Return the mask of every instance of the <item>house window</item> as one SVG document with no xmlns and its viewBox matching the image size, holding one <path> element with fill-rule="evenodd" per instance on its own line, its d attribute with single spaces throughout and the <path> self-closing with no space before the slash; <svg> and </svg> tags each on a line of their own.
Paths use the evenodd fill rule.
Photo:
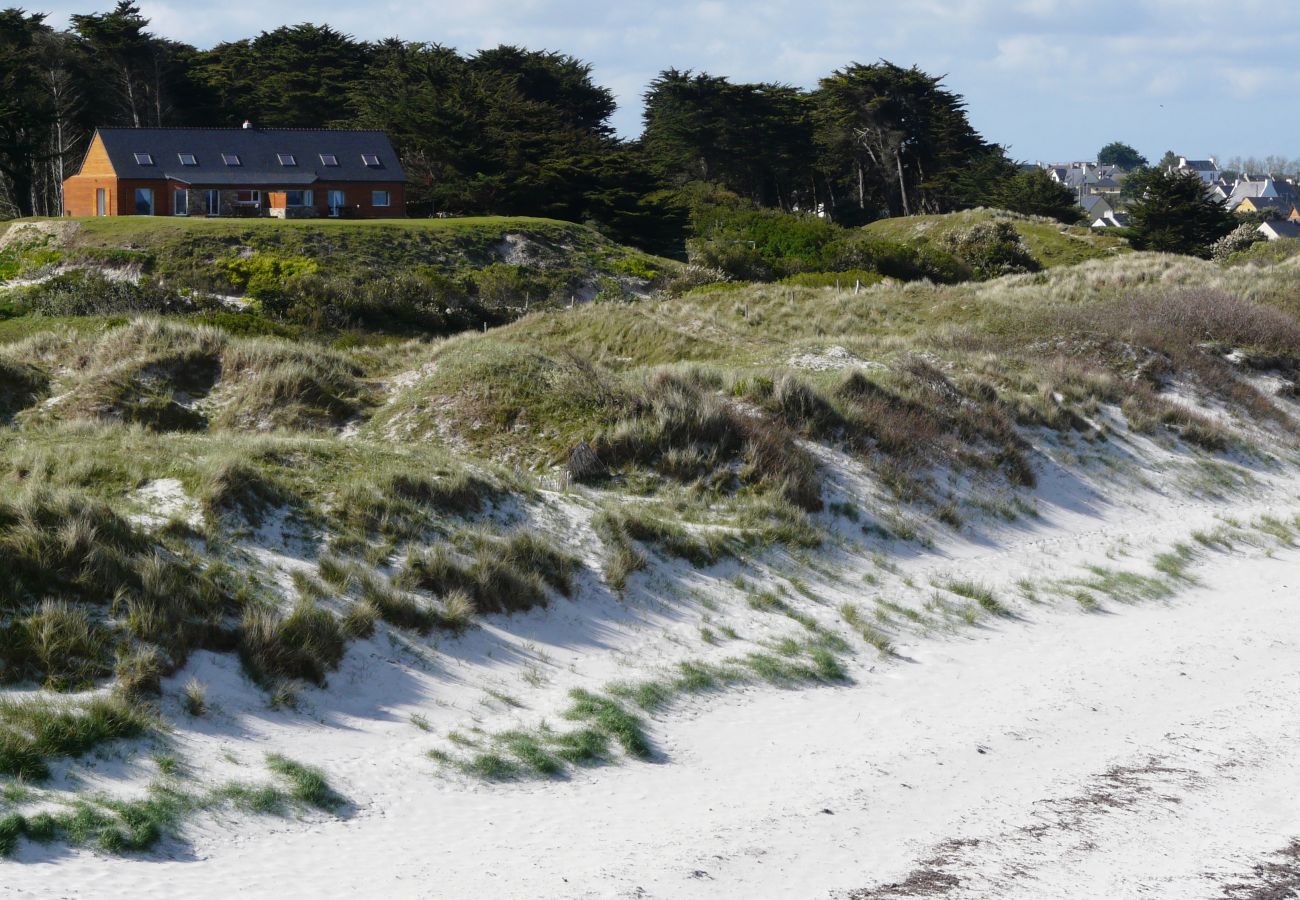
<svg viewBox="0 0 1300 900">
<path fill-rule="evenodd" d="M 342 211 L 346 203 L 344 191 L 340 190 L 328 190 L 327 199 L 330 217 L 338 217 L 342 215 Z"/>
<path fill-rule="evenodd" d="M 145 166 L 153 166 L 153 161 L 152 156 L 148 153 L 138 152 L 134 154 L 135 161 L 138 165 Z"/>
<path fill-rule="evenodd" d="M 188 216 L 188 190 L 176 190 L 174 193 L 173 214 L 177 216 Z"/>
<path fill-rule="evenodd" d="M 363 164 L 368 167 L 375 168 L 380 167 L 380 162 L 378 156 L 373 154 L 362 154 L 361 156 Z"/>
<path fill-rule="evenodd" d="M 322 165 L 329 167 L 337 167 L 339 164 L 337 156 L 334 154 L 329 154 L 323 153 L 319 155 Z"/>
<path fill-rule="evenodd" d="M 277 154 L 277 159 L 282 166 L 296 166 L 296 160 L 293 154 Z"/>
<path fill-rule="evenodd" d="M 235 205 L 249 207 L 260 207 L 261 203 L 261 195 L 260 190 L 241 190 L 236 193 Z"/>
<path fill-rule="evenodd" d="M 389 207 L 391 202 L 390 192 L 385 190 L 376 190 L 372 192 L 372 206 L 377 207 Z"/>
<path fill-rule="evenodd" d="M 234 154 L 224 154 L 223 152 L 222 157 L 223 163 L 229 166 L 242 166 L 239 155 Z"/>
<path fill-rule="evenodd" d="M 190 153 L 179 153 L 178 155 L 179 161 L 182 166 L 197 166 L 197 160 L 195 155 Z"/>
<path fill-rule="evenodd" d="M 210 189 L 206 191 L 207 216 L 219 216 L 221 213 L 221 191 L 214 189 Z"/>
<path fill-rule="evenodd" d="M 313 192 L 309 190 L 290 190 L 286 192 L 286 207 L 308 207 L 312 206 L 314 201 Z"/>
<path fill-rule="evenodd" d="M 135 191 L 135 215 L 141 215 L 150 216 L 154 214 L 154 193 L 152 189 L 148 188 L 137 188 Z"/>
</svg>

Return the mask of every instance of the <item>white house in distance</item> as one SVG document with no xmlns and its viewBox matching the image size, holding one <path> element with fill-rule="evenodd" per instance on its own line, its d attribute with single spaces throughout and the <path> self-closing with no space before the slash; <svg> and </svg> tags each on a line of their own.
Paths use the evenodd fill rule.
<svg viewBox="0 0 1300 900">
<path fill-rule="evenodd" d="M 1179 157 L 1179 165 L 1171 167 L 1171 171 L 1178 174 L 1193 172 L 1199 176 L 1205 184 L 1212 185 L 1219 181 L 1221 176 L 1221 171 L 1213 157 L 1206 160 L 1192 160 L 1185 157 Z"/>
<path fill-rule="evenodd" d="M 1281 239 L 1300 239 L 1300 224 L 1285 220 L 1265 221 L 1258 227 L 1257 231 L 1270 241 L 1275 241 Z"/>
</svg>

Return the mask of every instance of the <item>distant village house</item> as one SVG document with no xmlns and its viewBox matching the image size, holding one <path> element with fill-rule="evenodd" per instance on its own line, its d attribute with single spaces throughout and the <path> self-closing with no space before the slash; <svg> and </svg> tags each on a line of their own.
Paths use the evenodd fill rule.
<svg viewBox="0 0 1300 900">
<path fill-rule="evenodd" d="M 65 215 L 79 216 L 279 217 L 393 218 L 406 216 L 404 173 L 386 135 L 382 132 L 320 129 L 261 129 L 247 123 L 241 128 L 101 128 L 96 131 L 79 172 L 64 182 Z"/>
</svg>

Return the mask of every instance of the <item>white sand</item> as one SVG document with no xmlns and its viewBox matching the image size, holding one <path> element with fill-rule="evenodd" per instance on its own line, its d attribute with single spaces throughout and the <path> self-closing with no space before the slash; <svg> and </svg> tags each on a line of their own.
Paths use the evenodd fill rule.
<svg viewBox="0 0 1300 900">
<path fill-rule="evenodd" d="M 1168 601 L 1107 605 L 1105 614 L 1086 614 L 1066 603 L 1016 605 L 1020 618 L 899 641 L 900 662 L 860 653 L 848 686 L 783 691 L 765 686 L 699 697 L 655 718 L 652 731 L 662 759 L 579 771 L 566 780 L 491 785 L 444 774 L 422 755 L 451 728 L 476 723 L 490 730 L 555 714 L 571 684 L 595 686 L 698 653 L 698 611 L 673 602 L 583 600 L 488 625 L 421 658 L 381 637 L 355 645 L 328 691 L 310 691 L 302 713 L 269 711 L 231 657 L 202 653 L 168 687 L 169 696 L 191 674 L 207 682 L 214 713 L 177 734 L 179 753 L 211 778 L 252 777 L 266 751 L 279 751 L 320 766 L 354 805 L 342 819 L 319 815 L 292 820 L 224 814 L 190 823 L 185 840 L 145 859 L 28 845 L 0 869 L 0 896 L 187 897 L 375 896 L 403 897 L 795 897 L 908 896 L 1048 898 L 1209 897 L 1300 834 L 1300 614 L 1300 553 L 1257 535 L 1256 546 L 1202 555 L 1194 585 Z M 1230 513 L 1245 524 L 1264 512 L 1293 516 L 1297 483 L 1260 473 L 1258 486 L 1233 503 L 1196 500 L 1172 487 L 1187 475 L 1167 466 L 1159 491 L 1135 493 L 1121 480 L 1101 476 L 1090 486 L 1048 469 L 1041 484 L 1043 519 L 983 528 L 908 559 L 884 590 L 950 573 L 984 579 L 1008 599 L 1015 578 L 1066 577 L 1088 562 L 1141 569 L 1155 552 Z M 868 561 L 851 557 L 815 587 L 822 600 L 805 608 L 828 622 L 841 599 L 862 599 Z M 752 632 L 769 627 L 762 614 L 732 604 L 713 614 Z M 491 685 L 525 699 L 524 713 L 484 702 Z M 691 582 L 723 598 L 729 571 Z M 556 501 L 549 510 L 554 534 L 577 509 Z M 431 735 L 408 723 L 414 711 L 431 721 Z M 912 893 L 873 889 L 910 879 Z M 544 676 L 539 687 L 521 679 L 529 669 Z M 851 488 L 852 471 L 834 480 Z"/>
</svg>

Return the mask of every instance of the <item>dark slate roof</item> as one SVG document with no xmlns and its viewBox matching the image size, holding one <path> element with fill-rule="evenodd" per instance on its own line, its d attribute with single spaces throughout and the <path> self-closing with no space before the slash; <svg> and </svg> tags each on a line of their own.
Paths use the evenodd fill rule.
<svg viewBox="0 0 1300 900">
<path fill-rule="evenodd" d="M 1109 209 L 1110 205 L 1103 196 L 1098 196 L 1095 194 L 1089 194 L 1079 199 L 1079 205 L 1084 208 L 1084 212 L 1090 213 L 1102 204 Z"/>
<path fill-rule="evenodd" d="M 405 175 L 388 139 L 384 132 L 321 129 L 139 128 L 101 128 L 97 130 L 119 178 L 135 179 L 168 178 L 195 185 L 307 185 L 316 181 L 361 182 L 405 182 Z M 237 154 L 242 165 L 229 167 L 223 161 L 222 154 Z M 364 166 L 362 154 L 377 155 L 379 167 Z M 292 154 L 297 165 L 286 166 L 279 163 L 278 154 Z M 136 159 L 137 152 L 151 154 L 153 165 L 140 165 Z M 331 154 L 338 160 L 338 166 L 324 166 L 320 155 Z M 181 165 L 180 154 L 193 154 L 198 165 Z"/>
<path fill-rule="evenodd" d="M 1261 224 L 1260 231 L 1266 227 L 1271 230 L 1280 237 L 1287 238 L 1300 238 L 1300 224 L 1288 221 L 1272 221 Z"/>
</svg>

